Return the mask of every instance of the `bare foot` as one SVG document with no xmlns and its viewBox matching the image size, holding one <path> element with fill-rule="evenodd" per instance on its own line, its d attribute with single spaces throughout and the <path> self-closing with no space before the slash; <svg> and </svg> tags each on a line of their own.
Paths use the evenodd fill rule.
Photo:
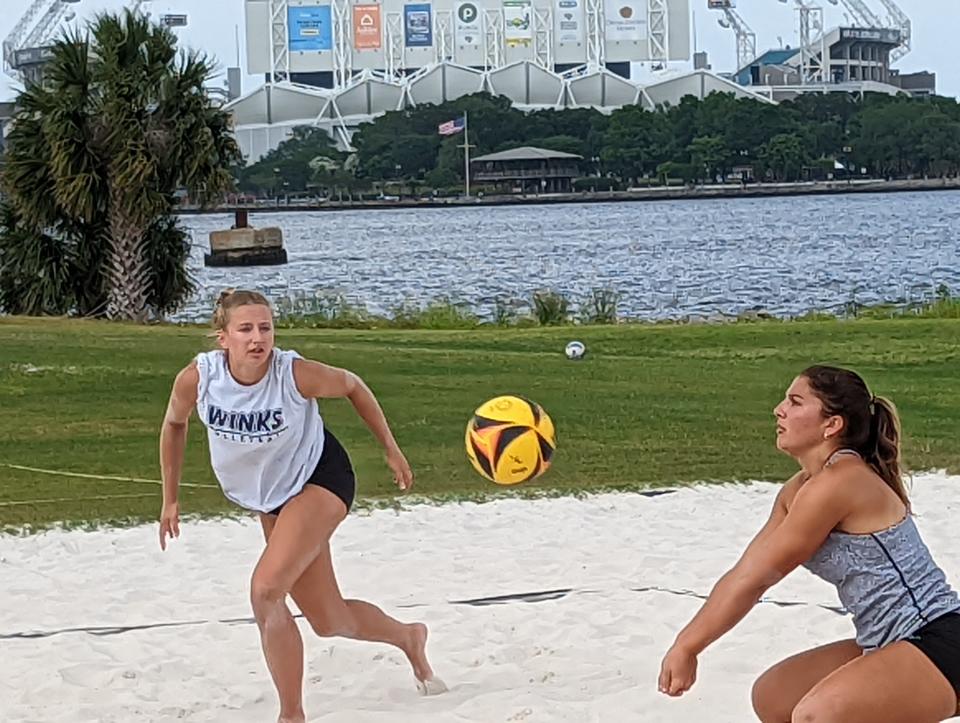
<svg viewBox="0 0 960 723">
<path fill-rule="evenodd" d="M 426 681 L 432 679 L 434 674 L 427 660 L 426 649 L 428 630 L 423 623 L 413 623 L 408 626 L 409 635 L 407 643 L 403 649 L 413 668 L 414 673 L 418 681 Z"/>
<path fill-rule="evenodd" d="M 306 723 L 305 715 L 301 713 L 300 715 L 296 716 L 282 716 L 278 718 L 278 723 Z"/>
</svg>

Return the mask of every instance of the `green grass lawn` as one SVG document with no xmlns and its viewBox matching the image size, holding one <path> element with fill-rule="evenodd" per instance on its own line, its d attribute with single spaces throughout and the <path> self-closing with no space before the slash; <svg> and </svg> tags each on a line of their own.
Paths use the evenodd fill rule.
<svg viewBox="0 0 960 723">
<path fill-rule="evenodd" d="M 463 429 L 471 412 L 488 397 L 511 393 L 528 396 L 544 406 L 558 428 L 558 451 L 549 473 L 515 493 L 666 486 L 692 482 L 784 478 L 792 472 L 793 462 L 775 451 L 772 409 L 795 374 L 810 363 L 848 364 L 864 374 L 875 393 L 891 397 L 900 407 L 905 426 L 904 459 L 911 470 L 939 468 L 960 472 L 960 319 L 899 319 L 710 325 L 638 325 L 450 331 L 364 330 L 278 330 L 278 345 L 359 373 L 377 394 L 417 476 L 416 492 L 436 498 L 473 496 L 499 491 L 474 473 L 463 451 Z M 158 479 L 158 432 L 173 376 L 197 352 L 211 348 L 205 327 L 148 327 L 75 320 L 3 319 L 0 323 L 0 463 L 99 475 Z M 160 489 L 150 483 L 67 477 L 0 467 L 0 528 L 97 521 L 152 520 L 159 511 Z M 345 400 L 330 400 L 320 405 L 328 424 L 348 447 L 358 472 L 360 503 L 386 500 L 396 493 L 375 441 Z M 214 486 L 202 426 L 192 421 L 183 481 Z M 182 493 L 182 513 L 216 514 L 232 510 L 217 489 L 187 488 Z M 586 342 L 588 357 L 581 362 L 567 362 L 561 351 L 571 337 Z"/>
</svg>

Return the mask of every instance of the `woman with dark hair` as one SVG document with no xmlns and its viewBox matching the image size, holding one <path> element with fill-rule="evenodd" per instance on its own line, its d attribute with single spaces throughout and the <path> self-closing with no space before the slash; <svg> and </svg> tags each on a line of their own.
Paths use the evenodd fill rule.
<svg viewBox="0 0 960 723">
<path fill-rule="evenodd" d="M 853 617 L 856 637 L 801 652 L 773 666 L 756 681 L 752 693 L 753 708 L 762 723 L 934 723 L 957 715 L 960 684 L 960 600 L 931 556 L 914 522 L 900 464 L 900 423 L 891 401 L 873 395 L 859 374 L 835 367 L 813 366 L 796 378 L 775 410 L 778 448 L 798 461 L 801 468 L 781 489 L 769 519 L 734 567 L 719 580 L 698 613 L 680 633 L 663 660 L 659 680 L 659 691 L 671 696 L 683 695 L 695 682 L 698 654 L 743 619 L 766 591 L 800 564 L 836 587 L 842 604 Z"/>
</svg>

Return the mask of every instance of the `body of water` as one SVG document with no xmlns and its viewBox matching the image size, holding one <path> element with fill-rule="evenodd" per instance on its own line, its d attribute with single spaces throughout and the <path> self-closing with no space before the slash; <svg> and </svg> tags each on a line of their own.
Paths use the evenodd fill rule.
<svg viewBox="0 0 960 723">
<path fill-rule="evenodd" d="M 202 255 L 209 249 L 208 232 L 232 225 L 232 214 L 185 216 L 180 221 L 193 233 L 192 263 L 201 288 L 180 319 L 207 319 L 213 297 L 225 286 L 261 289 L 272 298 L 339 295 L 376 313 L 387 313 L 402 304 L 423 305 L 440 297 L 462 302 L 484 315 L 491 313 L 498 298 L 526 303 L 537 289 L 552 289 L 569 297 L 575 308 L 594 288 L 609 288 L 620 294 L 619 314 L 631 318 L 664 319 L 763 312 L 786 317 L 814 310 L 841 311 L 853 301 L 864 304 L 932 299 L 939 284 L 960 292 L 960 192 L 925 193 L 459 208 L 251 214 L 251 225 L 282 227 L 290 263 L 273 267 L 204 268 Z"/>
</svg>

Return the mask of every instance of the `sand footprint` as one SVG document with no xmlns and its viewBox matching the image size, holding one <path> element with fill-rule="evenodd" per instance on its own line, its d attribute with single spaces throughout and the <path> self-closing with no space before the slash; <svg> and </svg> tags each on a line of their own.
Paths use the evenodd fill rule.
<svg viewBox="0 0 960 723">
<path fill-rule="evenodd" d="M 533 714 L 533 708 L 526 707 L 512 716 L 506 719 L 508 722 L 513 721 L 520 721 L 524 720 Z"/>
</svg>

